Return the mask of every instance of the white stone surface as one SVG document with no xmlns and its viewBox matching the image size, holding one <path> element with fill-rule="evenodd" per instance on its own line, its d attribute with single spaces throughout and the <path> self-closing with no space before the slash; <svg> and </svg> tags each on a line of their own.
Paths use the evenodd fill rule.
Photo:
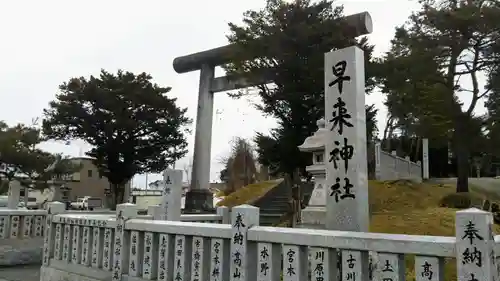
<svg viewBox="0 0 500 281">
<path fill-rule="evenodd" d="M 43 216 L 35 216 L 34 235 L 35 237 L 39 237 L 43 236 Z M 0 232 L 1 234 L 1 230 Z"/>
<path fill-rule="evenodd" d="M 18 180 L 14 180 L 9 182 L 8 201 L 7 208 L 10 209 L 17 209 L 20 201 L 20 192 L 22 188 L 21 184 Z"/>
<path fill-rule="evenodd" d="M 375 178 L 378 180 L 382 179 L 381 178 L 381 144 L 380 142 L 376 142 L 374 146 L 375 162 Z"/>
<path fill-rule="evenodd" d="M 193 237 L 192 241 L 191 272 L 191 276 L 190 280 L 194 281 L 207 280 L 208 278 L 209 258 L 207 257 L 208 243 L 203 237 Z"/>
<path fill-rule="evenodd" d="M 362 260 L 362 255 L 360 251 L 347 251 L 343 250 L 341 255 L 342 257 L 342 276 L 341 280 L 344 281 L 365 280 L 369 279 L 363 275 L 365 271 L 362 270 L 362 265 L 359 260 Z"/>
<path fill-rule="evenodd" d="M 304 247 L 292 245 L 283 245 L 282 249 L 283 259 L 283 281 L 301 281 L 307 279 L 308 269 L 307 257 L 306 252 Z"/>
<path fill-rule="evenodd" d="M 415 271 L 416 281 L 439 281 L 444 280 L 444 260 L 436 257 L 420 256 L 415 256 Z"/>
<path fill-rule="evenodd" d="M 63 235 L 62 233 L 63 225 L 58 223 L 58 224 L 55 225 L 54 246 L 54 259 L 61 260 L 62 250 L 62 242 Z"/>
<path fill-rule="evenodd" d="M 102 255 L 102 268 L 106 270 L 111 270 L 112 268 L 112 261 L 113 263 L 112 256 L 113 258 L 112 246 L 113 240 L 112 229 L 108 228 L 104 228 L 104 236 L 103 243 L 104 245 Z"/>
<path fill-rule="evenodd" d="M 405 271 L 404 256 L 399 254 L 383 253 L 378 253 L 376 270 L 374 274 L 375 280 L 383 280 L 404 281 L 405 279 Z"/>
<path fill-rule="evenodd" d="M 100 267 L 102 263 L 103 249 L 103 229 L 99 227 L 92 227 L 92 245 L 91 262 L 91 266 L 94 268 L 98 268 Z"/>
<path fill-rule="evenodd" d="M 70 253 L 71 237 L 71 225 L 68 224 L 64 225 L 63 243 L 62 260 L 65 261 L 69 262 L 71 259 Z"/>
<path fill-rule="evenodd" d="M 227 263 L 223 263 L 226 257 L 227 253 L 226 249 L 227 245 L 225 244 L 223 239 L 211 239 L 211 243 L 210 248 L 211 252 L 210 257 L 211 257 L 210 262 L 210 281 L 221 281 L 226 280 L 229 275 L 229 268 Z"/>
<path fill-rule="evenodd" d="M 73 227 L 71 247 L 71 263 L 75 264 L 79 264 L 80 263 L 81 253 L 81 248 L 82 250 L 81 243 L 81 237 L 82 235 L 81 230 L 81 226 L 75 225 Z"/>
<path fill-rule="evenodd" d="M 272 246 L 274 246 L 270 243 L 258 243 L 257 250 L 258 257 L 257 278 L 258 281 L 271 281 L 276 280 L 276 277 L 280 275 L 280 269 L 273 267 L 273 258 L 276 259 L 273 255 Z M 278 270 L 278 275 L 275 275 Z"/>
<path fill-rule="evenodd" d="M 83 228 L 81 248 L 81 264 L 86 266 L 90 266 L 91 264 L 91 250 L 92 240 L 93 236 L 91 231 L 91 227 L 87 226 L 84 226 Z"/>
<path fill-rule="evenodd" d="M 173 279 L 180 281 L 185 281 L 189 280 L 190 274 L 190 260 L 187 259 L 187 255 L 191 252 L 187 248 L 189 244 L 187 242 L 185 236 L 181 235 L 175 235 L 175 245 L 173 271 Z"/>
<path fill-rule="evenodd" d="M 312 247 L 310 250 L 310 268 L 311 272 L 312 280 L 333 280 L 336 275 L 337 277 L 337 253 L 331 249 L 325 248 Z"/>
<path fill-rule="evenodd" d="M 168 274 L 173 271 L 170 267 L 172 264 L 169 262 L 172 258 L 172 254 L 177 254 L 173 252 L 174 246 L 171 240 L 173 239 L 167 234 L 160 234 L 159 238 L 158 261 L 158 280 L 163 281 L 167 280 Z"/>
<path fill-rule="evenodd" d="M 31 237 L 32 231 L 32 224 L 34 220 L 34 217 L 32 216 L 24 216 L 23 219 L 23 238 L 27 238 Z"/>
<path fill-rule="evenodd" d="M 181 212 L 182 185 L 182 178 L 183 170 L 166 169 L 163 174 L 165 186 L 162 195 L 162 200 L 160 206 L 162 210 L 160 218 L 162 220 L 180 221 Z"/>
<path fill-rule="evenodd" d="M 328 187 L 327 212 L 327 218 L 326 225 L 327 229 L 347 231 L 368 231 L 369 220 L 366 141 L 365 93 L 364 52 L 359 48 L 354 46 L 325 54 L 325 118 L 329 132 L 326 144 L 326 182 Z"/>
<path fill-rule="evenodd" d="M 7 238 L 9 235 L 8 231 L 9 227 L 9 216 L 0 216 L 0 238 Z"/>
<path fill-rule="evenodd" d="M 54 243 L 61 241 L 55 239 L 55 226 L 53 223 L 53 216 L 61 213 L 65 211 L 64 204 L 58 202 L 52 202 L 48 204 L 48 208 L 45 220 L 45 231 L 43 241 L 43 246 L 42 250 L 43 252 L 42 263 L 45 267 L 49 264 L 52 253 L 52 249 L 54 249 Z"/>
<path fill-rule="evenodd" d="M 144 235 L 143 259 L 142 270 L 142 278 L 147 280 L 151 280 L 156 279 L 157 273 L 157 267 L 158 247 L 158 243 L 159 243 L 157 234 L 152 232 L 145 232 Z"/>
<path fill-rule="evenodd" d="M 314 188 L 310 198 L 308 206 L 315 207 L 319 206 L 322 207 L 326 206 L 327 191 L 327 187 L 325 183 L 325 179 L 320 177 L 315 177 L 314 184 Z"/>
<path fill-rule="evenodd" d="M 423 170 L 422 171 L 422 175 L 423 179 L 429 179 L 429 140 L 426 138 L 422 140 L 422 166 Z"/>
<path fill-rule="evenodd" d="M 112 279 L 114 281 L 122 281 L 122 274 L 127 270 L 123 267 L 129 265 L 128 263 L 127 256 L 124 252 L 128 250 L 129 245 L 127 243 L 125 228 L 125 222 L 129 219 L 137 217 L 137 206 L 129 203 L 117 205 L 116 210 L 116 225 L 114 233 L 113 254 Z"/>
<path fill-rule="evenodd" d="M 457 269 L 457 281 L 464 281 L 476 280 L 487 281 L 494 281 L 498 280 L 498 274 L 494 258 L 494 248 L 495 244 L 492 230 L 493 224 L 493 218 L 491 213 L 474 208 L 456 212 L 455 228 L 456 237 Z"/>
<path fill-rule="evenodd" d="M 259 224 L 259 208 L 248 205 L 241 205 L 233 208 L 231 213 L 232 235 L 230 250 L 231 255 L 230 258 L 230 281 L 251 280 L 255 280 L 257 276 L 256 272 L 248 269 L 254 268 L 253 263 L 255 263 L 257 257 L 253 257 L 249 255 L 247 240 L 247 232 L 248 228 Z"/>
<path fill-rule="evenodd" d="M 129 270 L 128 275 L 133 277 L 137 277 L 142 271 L 140 260 L 140 253 L 139 251 L 141 247 L 140 242 L 140 233 L 137 231 L 131 231 L 130 234 L 130 242 L 129 263 Z"/>
<path fill-rule="evenodd" d="M 10 219 L 10 237 L 12 238 L 16 238 L 19 236 L 20 224 L 20 216 L 11 216 Z"/>
</svg>

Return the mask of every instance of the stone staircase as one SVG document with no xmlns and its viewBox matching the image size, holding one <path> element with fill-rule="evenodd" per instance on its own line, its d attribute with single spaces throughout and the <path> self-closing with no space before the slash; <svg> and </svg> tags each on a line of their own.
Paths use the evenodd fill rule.
<svg viewBox="0 0 500 281">
<path fill-rule="evenodd" d="M 275 226 L 282 222 L 279 220 L 288 212 L 290 207 L 289 202 L 291 195 L 292 190 L 285 180 L 283 181 L 264 196 L 258 200 L 252 205 L 256 206 L 260 208 L 260 226 Z M 301 187 L 302 199 L 303 197 L 307 204 L 313 190 L 313 183 L 303 183 Z"/>
</svg>

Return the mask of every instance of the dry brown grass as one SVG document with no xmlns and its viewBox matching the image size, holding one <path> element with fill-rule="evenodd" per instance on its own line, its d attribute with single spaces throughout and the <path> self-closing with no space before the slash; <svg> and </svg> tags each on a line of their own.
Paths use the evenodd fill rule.
<svg viewBox="0 0 500 281">
<path fill-rule="evenodd" d="M 275 187 L 279 185 L 284 179 L 275 180 L 265 181 L 248 185 L 244 187 L 239 189 L 232 193 L 228 195 L 222 200 L 217 203 L 217 206 L 226 206 L 230 208 L 240 205 L 245 204 L 251 204 L 255 202 L 264 196 Z"/>
</svg>

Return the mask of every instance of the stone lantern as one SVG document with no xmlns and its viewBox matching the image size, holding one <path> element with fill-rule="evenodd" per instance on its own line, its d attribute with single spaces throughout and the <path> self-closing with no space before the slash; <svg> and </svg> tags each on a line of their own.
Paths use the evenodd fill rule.
<svg viewBox="0 0 500 281">
<path fill-rule="evenodd" d="M 312 165 L 306 167 L 306 170 L 313 175 L 314 188 L 306 208 L 301 213 L 301 227 L 310 228 L 324 228 L 326 213 L 326 205 L 327 191 L 328 189 L 325 182 L 326 180 L 326 172 L 325 161 L 328 161 L 327 156 L 325 153 L 325 140 L 327 137 L 328 131 L 325 127 L 325 119 L 321 119 L 317 121 L 318 130 L 311 136 L 305 139 L 304 143 L 298 147 L 301 152 L 310 152 L 312 155 Z"/>
</svg>

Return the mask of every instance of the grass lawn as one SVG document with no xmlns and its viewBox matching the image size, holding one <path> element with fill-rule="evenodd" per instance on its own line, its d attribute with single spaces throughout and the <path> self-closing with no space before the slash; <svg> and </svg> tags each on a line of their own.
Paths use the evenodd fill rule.
<svg viewBox="0 0 500 281">
<path fill-rule="evenodd" d="M 440 202 L 443 197 L 455 193 L 455 187 L 450 185 L 419 183 L 415 183 L 408 181 L 391 181 L 387 182 L 369 181 L 369 199 L 371 218 L 370 232 L 402 234 L 448 236 L 454 236 L 454 225 L 456 209 L 440 207 Z M 268 181 L 250 186 L 229 195 L 218 204 L 231 207 L 241 204 L 255 202 L 256 198 L 262 197 L 275 186 L 276 182 L 272 183 Z M 470 197 L 474 205 L 479 206 L 484 198 L 499 202 L 500 197 L 496 194 L 482 192 L 471 185 Z M 456 280 L 455 259 L 446 260 L 445 280 Z M 406 256 L 407 268 L 407 280 L 415 280 L 414 272 L 413 256 Z M 500 233 L 500 228 L 495 225 L 494 233 Z"/>
</svg>

